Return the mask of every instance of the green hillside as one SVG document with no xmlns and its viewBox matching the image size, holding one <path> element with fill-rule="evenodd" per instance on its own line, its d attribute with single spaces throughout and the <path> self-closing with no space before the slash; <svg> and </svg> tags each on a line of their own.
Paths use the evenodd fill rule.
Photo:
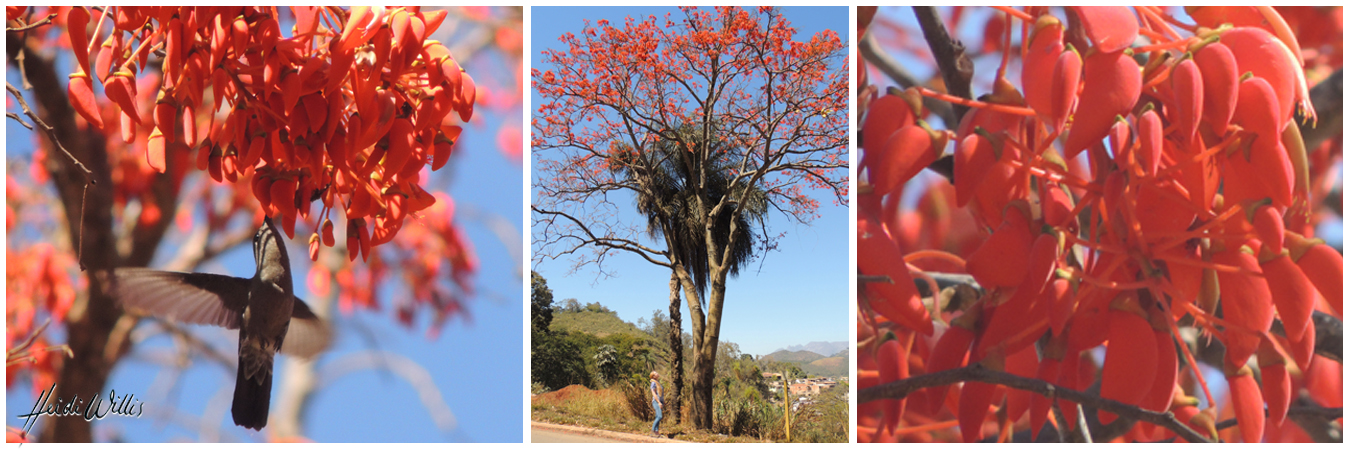
<svg viewBox="0 0 1350 450">
<path fill-rule="evenodd" d="M 627 334 L 637 337 L 646 337 L 645 333 L 632 324 L 624 321 L 612 313 L 588 311 L 570 312 L 555 310 L 553 314 L 553 319 L 550 326 L 550 330 L 557 331 L 582 332 L 594 335 L 598 337 L 604 337 L 614 334 Z"/>
<path fill-rule="evenodd" d="M 802 369 L 810 375 L 819 376 L 843 376 L 848 374 L 849 366 L 846 352 L 844 356 L 835 356 L 816 360 L 804 365 Z"/>
<path fill-rule="evenodd" d="M 763 357 L 766 359 L 783 362 L 797 362 L 802 364 L 804 370 L 806 364 L 820 359 L 825 358 L 825 356 L 809 351 L 804 350 L 800 351 L 794 351 L 780 350 Z"/>
</svg>

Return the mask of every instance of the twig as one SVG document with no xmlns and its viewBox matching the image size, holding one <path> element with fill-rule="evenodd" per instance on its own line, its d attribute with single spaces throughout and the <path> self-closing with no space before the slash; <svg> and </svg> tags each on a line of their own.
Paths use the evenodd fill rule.
<svg viewBox="0 0 1350 450">
<path fill-rule="evenodd" d="M 228 356 L 218 349 L 184 329 L 180 324 L 170 320 L 146 316 L 144 319 L 152 322 L 159 328 L 160 332 L 179 338 L 182 345 L 189 349 L 195 349 L 207 359 L 218 364 L 228 372 L 234 372 L 237 368 L 237 359 L 232 356 Z M 146 331 L 145 334 L 139 334 L 131 337 L 133 342 L 139 343 L 158 333 L 154 331 Z"/>
<path fill-rule="evenodd" d="M 1190 442 L 1211 442 L 1206 438 L 1176 419 L 1172 413 L 1151 411 L 1135 406 L 1059 386 L 1042 380 L 1022 377 L 1004 372 L 990 370 L 976 364 L 960 368 L 921 375 L 859 390 L 857 396 L 859 403 L 883 399 L 895 399 L 902 398 L 919 389 L 965 381 L 974 381 L 1002 385 L 1010 388 L 1028 391 L 1048 397 L 1053 390 L 1054 395 L 1094 409 L 1112 412 L 1123 418 L 1153 423 L 1164 427 Z M 1080 411 L 1079 429 L 1087 430 L 1087 426 Z"/>
<path fill-rule="evenodd" d="M 23 25 L 18 27 L 7 27 L 6 32 L 23 32 L 51 23 L 57 15 L 56 13 L 51 13 L 45 18 L 37 22 Z"/>
<path fill-rule="evenodd" d="M 939 15 L 935 6 L 913 6 L 914 11 L 927 42 L 942 74 L 947 93 L 965 99 L 972 99 L 971 82 L 973 75 L 973 64 L 966 53 L 964 45 L 951 37 Z M 964 117 L 968 107 L 953 103 L 952 108 L 954 118 Z"/>
<path fill-rule="evenodd" d="M 51 319 L 49 317 L 23 341 L 7 352 L 7 358 L 12 359 L 17 354 L 32 345 L 36 338 L 44 332 L 47 326 L 49 326 Z"/>
<path fill-rule="evenodd" d="M 5 352 L 5 366 L 9 366 L 17 364 L 21 361 L 36 362 L 35 358 L 30 356 L 32 353 L 28 349 L 47 328 L 51 322 L 51 317 L 41 323 L 37 330 L 32 331 L 19 345 Z M 65 353 L 66 357 L 73 358 L 75 354 L 70 350 L 70 346 L 65 345 L 43 347 L 42 351 L 46 351 L 61 350 L 61 353 Z"/>
<path fill-rule="evenodd" d="M 11 118 L 11 119 L 15 120 L 27 129 L 32 130 L 33 126 L 22 119 L 17 113 L 11 112 L 7 112 L 7 117 Z"/>
<path fill-rule="evenodd" d="M 7 90 L 15 97 L 24 113 L 46 132 L 52 142 L 81 169 L 84 173 L 86 181 L 91 184 L 96 184 L 96 180 L 92 176 L 92 172 L 81 162 L 63 146 L 57 138 L 55 128 L 43 121 L 30 107 L 23 96 L 21 91 L 7 82 Z"/>
<path fill-rule="evenodd" d="M 340 378 L 354 372 L 368 370 L 391 373 L 402 378 L 412 386 L 437 427 L 446 432 L 458 428 L 458 421 L 455 414 L 445 402 L 440 390 L 435 384 L 426 368 L 406 356 L 382 351 L 362 351 L 345 355 L 325 365 L 322 369 L 316 384 L 319 390 L 333 383 Z"/>
<path fill-rule="evenodd" d="M 21 361 L 35 362 L 33 358 L 28 350 L 39 336 L 44 332 L 49 325 L 52 319 L 48 318 L 22 342 L 17 345 L 13 348 L 7 351 L 7 366 L 14 364 Z M 56 350 L 60 350 L 69 357 L 74 357 L 73 353 L 69 346 L 64 345 L 49 346 L 41 349 L 42 353 Z"/>
</svg>

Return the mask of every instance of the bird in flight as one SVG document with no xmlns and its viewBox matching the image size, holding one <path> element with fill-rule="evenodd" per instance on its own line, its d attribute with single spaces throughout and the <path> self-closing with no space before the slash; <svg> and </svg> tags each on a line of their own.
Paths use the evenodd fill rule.
<svg viewBox="0 0 1350 450">
<path fill-rule="evenodd" d="M 290 356 L 312 358 L 326 348 L 332 336 L 327 324 L 313 313 L 306 303 L 294 296 L 290 263 L 282 237 L 268 216 L 253 238 L 256 271 L 251 279 L 215 274 L 160 271 L 143 268 L 119 268 L 112 273 L 111 292 L 127 311 L 178 322 L 214 325 L 239 330 L 237 375 L 232 407 L 233 421 L 240 426 L 260 431 L 267 424 L 273 374 L 273 357 L 279 351 Z"/>
</svg>

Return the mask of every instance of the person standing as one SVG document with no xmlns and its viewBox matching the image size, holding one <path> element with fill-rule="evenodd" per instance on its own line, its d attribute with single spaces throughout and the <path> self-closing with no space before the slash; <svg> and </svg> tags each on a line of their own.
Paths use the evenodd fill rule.
<svg viewBox="0 0 1350 450">
<path fill-rule="evenodd" d="M 663 389 L 659 381 L 660 376 L 658 372 L 654 371 L 650 375 L 650 383 L 649 390 L 652 396 L 652 406 L 655 412 L 655 418 L 652 427 L 652 436 L 660 438 L 659 425 L 663 417 L 662 410 L 663 403 L 662 398 Z"/>
</svg>

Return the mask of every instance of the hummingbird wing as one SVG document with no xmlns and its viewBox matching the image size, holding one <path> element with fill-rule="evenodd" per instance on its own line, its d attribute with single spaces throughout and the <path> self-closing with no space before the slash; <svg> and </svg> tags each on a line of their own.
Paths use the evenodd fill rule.
<svg viewBox="0 0 1350 450">
<path fill-rule="evenodd" d="M 326 321 L 316 316 L 304 301 L 296 298 L 293 304 L 292 317 L 280 351 L 288 355 L 304 358 L 310 358 L 325 350 L 331 341 L 332 335 L 331 330 Z"/>
<path fill-rule="evenodd" d="M 184 323 L 206 324 L 220 326 L 230 329 L 237 329 L 249 297 L 250 280 L 218 274 L 170 272 L 139 268 L 120 268 L 115 270 L 111 282 L 110 291 L 127 310 Z"/>
</svg>

